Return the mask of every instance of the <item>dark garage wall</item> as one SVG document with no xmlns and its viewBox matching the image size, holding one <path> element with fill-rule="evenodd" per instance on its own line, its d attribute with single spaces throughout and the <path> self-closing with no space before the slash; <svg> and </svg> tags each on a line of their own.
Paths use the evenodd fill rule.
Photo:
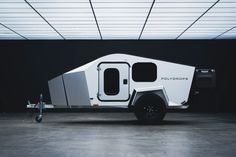
<svg viewBox="0 0 236 157">
<path fill-rule="evenodd" d="M 234 52 L 236 53 L 236 40 L 212 41 L 140 41 L 126 41 L 0 41 L 1 81 L 0 112 L 18 112 L 25 111 L 25 105 L 28 99 L 35 101 L 38 99 L 38 95 L 42 92 L 44 95 L 46 100 L 50 101 L 48 89 L 47 85 L 47 81 L 52 78 L 67 71 L 82 65 L 104 55 L 112 53 L 125 53 L 147 57 L 195 66 L 201 68 L 215 68 L 217 71 L 217 85 L 216 89 L 203 91 L 202 94 L 196 97 L 191 97 L 190 101 L 193 105 L 188 110 L 193 111 L 232 112 L 236 112 L 235 95 L 235 82 L 234 80 L 236 64 Z"/>
</svg>

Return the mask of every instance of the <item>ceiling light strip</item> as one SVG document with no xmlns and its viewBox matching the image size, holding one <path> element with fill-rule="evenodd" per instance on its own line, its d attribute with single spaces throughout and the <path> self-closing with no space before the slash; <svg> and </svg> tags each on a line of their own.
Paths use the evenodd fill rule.
<svg viewBox="0 0 236 157">
<path fill-rule="evenodd" d="M 221 0 L 218 0 L 209 8 L 200 16 L 191 24 L 175 39 L 177 39 L 183 34 L 193 25 L 203 16 L 212 8 Z"/>
<path fill-rule="evenodd" d="M 141 31 L 141 32 L 138 39 L 140 40 L 141 37 L 145 27 L 150 14 L 154 5 L 155 1 L 156 0 L 153 0 L 152 4 L 146 19 Z"/>
<path fill-rule="evenodd" d="M 236 29 L 236 26 L 233 27 L 220 34 L 213 39 L 215 39 L 219 38 L 219 37 L 228 32 L 234 29 L 235 27 Z"/>
<path fill-rule="evenodd" d="M 103 40 L 101 32 L 99 26 L 95 13 L 91 0 L 89 0 L 92 11 L 94 16 L 95 20 L 99 33 L 101 40 Z"/>
<path fill-rule="evenodd" d="M 6 28 L 18 35 L 23 38 L 27 40 L 29 39 L 25 37 L 12 29 L 5 25 L 1 23 L 0 24 L 1 25 Z"/>
<path fill-rule="evenodd" d="M 62 38 L 62 39 L 66 40 L 65 39 L 62 35 L 62 34 L 57 31 L 44 17 L 30 4 L 27 0 L 23 0 L 38 14 L 46 23 L 47 21 L 47 24 L 53 28 Z"/>
</svg>

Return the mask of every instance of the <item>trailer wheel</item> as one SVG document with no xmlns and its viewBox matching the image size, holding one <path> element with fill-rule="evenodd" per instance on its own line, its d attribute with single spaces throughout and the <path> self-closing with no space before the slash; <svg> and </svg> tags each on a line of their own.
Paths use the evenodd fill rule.
<svg viewBox="0 0 236 157">
<path fill-rule="evenodd" d="M 42 121 L 42 116 L 39 115 L 35 117 L 35 121 L 39 123 Z"/>
<path fill-rule="evenodd" d="M 166 107 L 164 102 L 162 98 L 159 96 L 155 94 L 151 93 L 152 94 L 145 94 L 140 97 L 136 102 L 134 106 L 134 111 L 135 115 L 139 121 L 140 122 L 146 124 L 158 123 L 159 122 L 163 119 L 166 113 Z"/>
</svg>

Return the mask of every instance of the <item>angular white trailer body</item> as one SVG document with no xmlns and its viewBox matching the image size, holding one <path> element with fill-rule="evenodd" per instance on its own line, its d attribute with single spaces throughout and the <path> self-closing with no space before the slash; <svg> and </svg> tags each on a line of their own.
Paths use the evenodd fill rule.
<svg viewBox="0 0 236 157">
<path fill-rule="evenodd" d="M 184 105 L 188 100 L 195 69 L 195 67 L 173 63 L 152 59 L 130 55 L 122 54 L 112 54 L 97 59 L 89 63 L 63 74 L 53 79 L 48 82 L 52 105 L 73 107 L 74 106 L 84 107 L 93 106 L 127 107 L 134 104 L 139 92 L 156 92 L 164 101 L 167 108 L 175 107 L 176 108 L 184 108 Z"/>
</svg>

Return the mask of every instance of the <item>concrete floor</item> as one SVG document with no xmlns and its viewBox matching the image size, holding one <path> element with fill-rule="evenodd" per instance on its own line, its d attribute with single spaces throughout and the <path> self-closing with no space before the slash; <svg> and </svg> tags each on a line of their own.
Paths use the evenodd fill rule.
<svg viewBox="0 0 236 157">
<path fill-rule="evenodd" d="M 178 113 L 168 113 L 163 124 L 155 125 L 138 125 L 135 118 L 132 113 L 46 113 L 42 124 L 35 123 L 29 114 L 0 114 L 0 157 L 17 157 L 21 156 L 44 157 L 48 156 L 63 157 L 85 157 L 90 156 L 94 157 L 113 156 L 129 157 L 133 156 L 178 157 L 189 157 L 194 156 L 199 157 L 203 156 L 212 157 L 220 157 L 225 156 L 232 157 L 236 156 L 236 115 L 228 114 L 200 114 Z"/>
</svg>

